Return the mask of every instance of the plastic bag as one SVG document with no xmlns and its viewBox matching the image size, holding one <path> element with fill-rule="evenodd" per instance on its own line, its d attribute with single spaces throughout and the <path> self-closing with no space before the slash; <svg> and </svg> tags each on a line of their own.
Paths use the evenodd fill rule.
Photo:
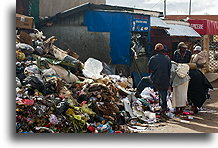
<svg viewBox="0 0 218 148">
<path fill-rule="evenodd" d="M 20 43 L 16 44 L 16 50 L 21 50 L 23 53 L 28 54 L 32 54 L 34 52 L 34 48 L 31 46 L 27 44 L 23 43 Z"/>
<path fill-rule="evenodd" d="M 27 67 L 24 69 L 24 74 L 27 76 L 36 75 L 34 74 L 39 74 L 40 72 L 39 73 L 39 68 L 35 65 L 31 65 Z"/>
<path fill-rule="evenodd" d="M 114 133 L 114 131 L 113 131 L 111 126 L 108 124 L 102 124 L 98 126 L 97 129 L 99 133 Z"/>
<path fill-rule="evenodd" d="M 66 66 L 67 66 L 68 69 L 73 73 L 78 72 L 76 71 L 81 71 L 82 67 L 82 63 L 78 60 L 77 59 L 70 56 L 66 56 L 60 64 Z"/>
<path fill-rule="evenodd" d="M 178 66 L 176 70 L 176 74 L 181 78 L 185 78 L 188 74 L 190 68 L 188 64 L 178 64 Z"/>
<path fill-rule="evenodd" d="M 39 56 L 37 63 L 38 64 L 41 66 L 43 66 L 47 68 L 49 68 L 48 64 L 56 65 L 60 65 L 63 68 L 71 71 L 72 73 L 81 72 L 83 64 L 81 63 L 82 62 L 72 57 L 68 56 L 67 56 L 61 61 L 56 59 L 44 58 L 40 58 Z"/>
<path fill-rule="evenodd" d="M 88 106 L 87 104 L 84 104 L 81 108 L 83 112 L 87 113 L 89 115 L 95 115 L 96 113 L 91 110 Z"/>
<path fill-rule="evenodd" d="M 58 77 L 58 75 L 57 75 L 55 70 L 51 68 L 50 69 L 46 69 L 42 71 L 42 75 L 45 77 L 46 81 L 48 81 L 54 77 Z"/>
<path fill-rule="evenodd" d="M 57 118 L 54 114 L 51 114 L 49 117 L 50 124 L 51 123 L 54 125 L 58 125 L 60 123 Z"/>
<path fill-rule="evenodd" d="M 169 96 L 168 94 L 167 101 L 167 105 L 169 109 L 170 112 L 174 112 L 175 109 L 172 104 L 172 92 Z"/>
<path fill-rule="evenodd" d="M 73 83 L 79 80 L 76 76 L 77 75 L 75 75 L 70 72 L 66 70 L 62 67 L 61 66 L 53 65 L 49 64 L 49 67 L 55 70 L 56 72 L 60 77 L 61 78 L 65 80 L 65 81 L 69 83 Z"/>
<path fill-rule="evenodd" d="M 45 53 L 44 49 L 40 46 L 37 46 L 35 49 L 36 54 L 40 55 L 44 55 Z"/>
<path fill-rule="evenodd" d="M 42 40 L 46 38 L 43 34 L 43 32 L 36 29 L 34 29 L 34 33 L 30 33 L 29 35 L 31 36 L 32 40 L 37 40 L 44 41 Z"/>
<path fill-rule="evenodd" d="M 17 76 L 16 79 L 16 83 L 17 87 L 21 87 L 22 85 L 19 78 Z"/>
<path fill-rule="evenodd" d="M 95 59 L 91 58 L 89 58 L 85 63 L 83 71 L 83 75 L 88 78 L 97 79 L 102 78 L 104 77 L 100 74 L 103 69 L 102 63 L 99 61 Z"/>
<path fill-rule="evenodd" d="M 125 111 L 128 112 L 132 119 L 133 118 L 136 116 L 133 114 L 133 111 L 131 107 L 131 104 L 128 98 L 124 98 L 123 101 Z"/>
<path fill-rule="evenodd" d="M 108 65 L 104 62 L 102 62 L 103 68 L 102 73 L 106 74 L 107 75 L 114 75 L 116 73 L 114 72 L 113 72 L 111 68 L 108 66 L 110 65 Z"/>
<path fill-rule="evenodd" d="M 16 50 L 16 59 L 19 61 L 21 61 L 25 60 L 26 57 L 24 53 L 18 50 L 17 52 Z"/>
<path fill-rule="evenodd" d="M 154 98 L 156 96 L 154 90 L 149 87 L 146 87 L 141 93 L 140 95 L 144 98 L 148 99 L 149 100 L 153 100 L 153 96 Z"/>
<path fill-rule="evenodd" d="M 36 89 L 41 92 L 44 93 L 45 91 L 44 83 L 42 79 L 40 77 L 32 76 L 28 76 L 28 77 L 24 79 L 24 85 L 26 85 L 30 84 L 34 91 L 34 89 Z"/>
<path fill-rule="evenodd" d="M 146 117 L 150 120 L 156 121 L 156 113 L 153 113 L 149 111 L 146 111 L 144 112 Z"/>
</svg>

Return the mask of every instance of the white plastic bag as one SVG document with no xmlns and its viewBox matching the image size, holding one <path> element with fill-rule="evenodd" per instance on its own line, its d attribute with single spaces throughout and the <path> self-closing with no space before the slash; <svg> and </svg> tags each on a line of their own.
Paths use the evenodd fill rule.
<svg viewBox="0 0 218 148">
<path fill-rule="evenodd" d="M 141 93 L 140 95 L 144 98 L 151 100 L 153 100 L 152 96 L 155 97 L 156 96 L 154 90 L 152 88 L 148 87 L 146 87 Z"/>
<path fill-rule="evenodd" d="M 169 109 L 169 110 L 171 113 L 175 111 L 175 109 L 172 104 L 172 93 L 170 94 L 168 94 L 167 99 L 167 106 Z"/>
<path fill-rule="evenodd" d="M 99 61 L 95 59 L 91 58 L 89 58 L 85 63 L 84 65 L 83 74 L 85 77 L 95 79 L 103 78 L 103 77 L 100 73 L 103 69 L 102 63 Z"/>
<path fill-rule="evenodd" d="M 149 120 L 157 121 L 156 120 L 156 113 L 153 113 L 149 111 L 145 111 L 144 113 L 147 118 L 148 116 Z"/>
<path fill-rule="evenodd" d="M 189 70 L 189 68 L 188 64 L 178 64 L 178 66 L 176 70 L 177 75 L 181 78 L 185 78 L 188 74 Z"/>
</svg>

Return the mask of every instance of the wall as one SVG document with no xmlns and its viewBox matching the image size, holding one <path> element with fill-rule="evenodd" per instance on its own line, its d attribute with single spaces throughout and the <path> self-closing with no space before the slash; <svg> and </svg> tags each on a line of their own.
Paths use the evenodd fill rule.
<svg viewBox="0 0 218 148">
<path fill-rule="evenodd" d="M 16 13 L 17 13 L 25 15 L 29 15 L 28 11 L 29 5 L 29 0 L 16 0 Z"/>
<path fill-rule="evenodd" d="M 166 45 L 169 50 L 172 50 L 173 46 L 172 48 L 172 41 L 170 36 L 168 35 L 167 34 L 163 29 L 151 29 L 151 49 L 152 51 L 157 43 L 163 43 L 161 44 Z"/>
<path fill-rule="evenodd" d="M 40 28 L 44 33 L 48 37 L 55 35 L 59 40 L 55 44 L 65 50 L 70 49 L 75 52 L 76 52 L 81 56 L 80 60 L 83 62 L 87 60 L 90 57 L 96 58 L 109 64 L 113 64 L 119 67 L 118 72 L 122 71 L 122 74 L 129 75 L 129 71 L 127 67 L 131 65 L 131 53 L 130 49 L 131 39 L 131 34 L 133 27 L 136 32 L 144 31 L 146 34 L 150 29 L 150 17 L 143 15 L 134 15 L 126 13 L 111 12 L 93 11 L 87 11 L 84 13 L 82 12 L 57 21 L 50 27 L 46 27 Z M 147 64 L 147 59 L 145 56 L 144 59 L 142 58 L 138 61 L 140 66 L 144 70 Z M 138 28 L 138 25 L 143 26 L 143 28 Z M 143 22 L 145 24 L 139 24 Z"/>
<path fill-rule="evenodd" d="M 110 46 L 109 48 L 110 42 L 110 33 L 102 32 L 89 32 L 87 31 L 87 27 L 83 26 L 79 26 L 65 25 L 63 26 L 59 25 L 55 25 L 51 27 L 43 27 L 42 30 L 45 36 L 48 37 L 55 35 L 58 39 L 55 43 L 58 47 L 64 50 L 70 49 L 80 55 L 79 59 L 83 62 L 84 62 L 90 57 L 92 57 L 101 61 L 106 61 L 104 62 L 109 63 L 111 59 L 110 58 Z"/>
<path fill-rule="evenodd" d="M 117 12 L 111 12 L 93 11 L 89 11 L 85 13 L 85 25 L 88 26 L 88 30 L 91 32 L 109 32 L 111 33 L 110 40 L 110 46 L 111 50 L 110 54 L 112 59 L 112 64 L 125 64 L 130 65 L 131 63 L 131 41 L 132 31 L 135 32 L 143 32 L 148 33 L 150 29 L 150 16 L 144 15 L 133 14 Z M 149 53 L 149 49 L 148 47 L 148 51 Z"/>
<path fill-rule="evenodd" d="M 209 20 L 218 21 L 218 15 L 168 15 L 167 14 L 166 19 L 173 20 L 177 20 L 186 19 L 188 17 L 191 19 L 205 19 Z"/>
<path fill-rule="evenodd" d="M 96 4 L 106 4 L 106 0 L 39 0 L 39 16 L 42 17 L 48 16 L 52 16 L 58 13 L 68 9 L 88 2 Z"/>
<path fill-rule="evenodd" d="M 22 14 L 25 15 L 34 17 L 34 22 L 36 23 L 38 22 L 39 14 L 39 0 L 16 0 L 16 13 Z"/>
<path fill-rule="evenodd" d="M 110 33 L 108 32 L 90 32 L 84 24 L 84 14 L 81 12 L 69 17 L 63 19 L 56 22 L 50 27 L 44 27 L 39 29 L 43 31 L 43 32 L 46 37 L 56 36 L 58 40 L 55 42 L 55 46 L 56 45 L 64 50 L 70 49 L 80 55 L 79 59 L 83 62 L 84 62 L 90 57 L 109 63 L 111 62 L 110 53 Z"/>
</svg>

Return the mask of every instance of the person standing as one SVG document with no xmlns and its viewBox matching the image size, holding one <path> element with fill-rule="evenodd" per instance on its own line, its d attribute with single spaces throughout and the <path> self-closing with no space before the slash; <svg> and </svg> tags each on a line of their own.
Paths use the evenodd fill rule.
<svg viewBox="0 0 218 148">
<path fill-rule="evenodd" d="M 177 63 L 189 63 L 191 59 L 192 53 L 191 51 L 187 49 L 187 45 L 183 42 L 180 42 L 178 45 L 178 47 L 176 51 L 174 52 L 173 56 L 173 60 Z"/>
<path fill-rule="evenodd" d="M 150 58 L 149 62 L 148 63 L 148 67 L 151 74 L 149 77 L 145 77 L 140 81 L 135 94 L 136 97 L 141 94 L 141 93 L 144 89 L 144 88 L 149 86 L 152 84 L 157 90 L 159 94 L 160 101 L 161 107 L 161 117 L 165 118 L 166 119 L 168 118 L 165 113 L 166 113 L 167 109 L 167 99 L 166 101 L 167 96 L 167 92 L 170 85 L 170 75 L 171 65 L 171 61 L 169 57 L 163 54 L 164 46 L 160 43 L 158 43 L 155 47 L 154 51 L 155 51 L 156 54 Z"/>
<path fill-rule="evenodd" d="M 196 46 L 193 51 L 194 51 L 194 54 L 193 54 L 190 62 L 192 63 L 196 63 L 199 70 L 201 70 L 203 73 L 203 70 L 206 66 L 207 58 L 208 60 L 208 55 L 206 51 L 205 50 L 201 50 L 203 49 L 199 46 Z"/>
<path fill-rule="evenodd" d="M 173 61 L 172 60 L 171 77 L 171 85 L 173 89 L 172 96 L 172 105 L 176 110 L 175 114 L 178 116 L 182 114 L 184 109 L 185 108 L 187 103 L 188 103 L 187 99 L 187 95 L 189 83 L 190 78 L 188 74 L 189 70 L 189 68 L 188 64 L 183 64 L 182 63 L 183 67 L 178 66 L 181 65 L 177 63 Z M 184 74 L 182 75 L 177 73 L 182 72 Z M 179 71 L 179 68 L 183 68 L 181 69 Z"/>
</svg>

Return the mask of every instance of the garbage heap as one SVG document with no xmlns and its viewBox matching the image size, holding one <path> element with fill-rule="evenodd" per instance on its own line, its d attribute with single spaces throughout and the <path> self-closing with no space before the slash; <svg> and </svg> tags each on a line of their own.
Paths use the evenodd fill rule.
<svg viewBox="0 0 218 148">
<path fill-rule="evenodd" d="M 131 79 L 115 75 L 108 75 L 101 72 L 105 69 L 100 61 L 90 58 L 84 63 L 78 60 L 78 55 L 70 50 L 64 51 L 53 44 L 57 39 L 53 36 L 47 39 L 43 35 L 43 33 L 36 30 L 30 33 L 26 32 L 19 32 L 16 41 L 16 132 L 19 133 L 126 133 L 131 132 L 127 125 L 133 125 L 137 123 L 152 123 L 159 122 L 156 113 L 160 108 L 157 94 L 150 88 L 146 88 L 142 94 L 143 98 L 135 98 L 133 94 L 134 90 L 132 87 Z"/>
</svg>

